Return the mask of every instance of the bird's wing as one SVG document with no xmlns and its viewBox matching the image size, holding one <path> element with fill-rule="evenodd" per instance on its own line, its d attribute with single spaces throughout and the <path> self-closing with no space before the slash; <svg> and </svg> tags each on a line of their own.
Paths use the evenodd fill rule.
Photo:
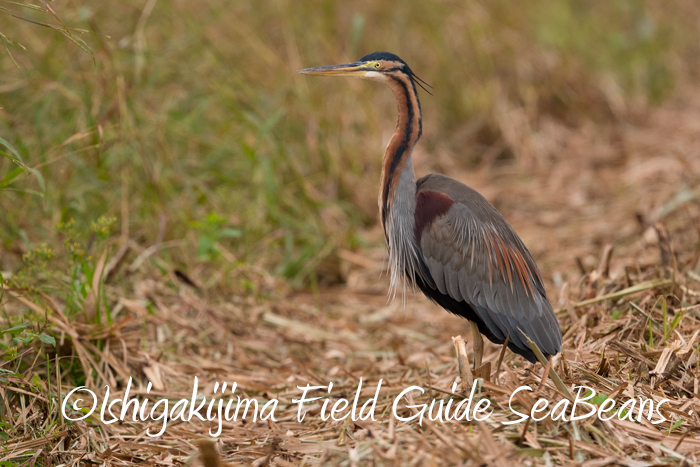
<svg viewBox="0 0 700 467">
<path fill-rule="evenodd" d="M 533 340 L 544 353 L 554 355 L 560 350 L 562 337 L 559 325 L 548 300 L 537 266 L 523 243 L 494 207 L 479 195 L 470 205 L 454 200 L 451 205 L 422 226 L 422 230 L 416 234 L 435 289 L 459 302 L 465 302 L 470 305 L 492 334 L 501 342 L 509 335 L 510 342 L 518 347 L 529 351 L 529 346 L 520 330 Z M 438 196 L 423 196 L 431 192 L 418 192 L 419 200 L 416 216 L 422 215 L 417 211 L 431 210 L 430 202 L 449 195 L 440 192 Z"/>
</svg>

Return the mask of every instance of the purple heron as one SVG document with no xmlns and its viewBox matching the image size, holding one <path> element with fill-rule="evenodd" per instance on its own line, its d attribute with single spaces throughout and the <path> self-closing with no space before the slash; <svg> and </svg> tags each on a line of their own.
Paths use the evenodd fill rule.
<svg viewBox="0 0 700 467">
<path fill-rule="evenodd" d="M 383 159 L 379 200 L 380 214 L 388 250 L 391 273 L 391 291 L 395 291 L 402 278 L 409 285 L 416 286 L 430 299 L 445 309 L 470 321 L 474 340 L 475 366 L 480 366 L 483 349 L 482 334 L 497 345 L 508 341 L 509 349 L 533 363 L 537 360 L 525 337 L 530 337 L 546 357 L 556 355 L 561 349 L 562 333 L 546 293 L 540 272 L 528 249 L 500 213 L 478 192 L 458 181 L 439 174 L 428 174 L 416 181 L 412 160 L 412 151 L 422 134 L 422 116 L 416 85 L 423 83 L 402 59 L 389 52 L 374 52 L 353 63 L 304 69 L 300 73 L 325 76 L 353 76 L 383 82 L 393 91 L 398 105 L 398 122 Z"/>
</svg>

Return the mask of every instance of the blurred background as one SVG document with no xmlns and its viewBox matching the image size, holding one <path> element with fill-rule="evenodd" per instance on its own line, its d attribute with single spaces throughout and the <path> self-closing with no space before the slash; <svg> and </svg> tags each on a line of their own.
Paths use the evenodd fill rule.
<svg viewBox="0 0 700 467">
<path fill-rule="evenodd" d="M 522 236 L 550 284 L 561 284 L 573 270 L 591 268 L 604 244 L 614 243 L 624 250 L 627 239 L 675 201 L 695 197 L 700 168 L 700 92 L 696 91 L 700 60 L 700 4 L 693 0 L 529 1 L 516 4 L 508 1 L 242 1 L 126 0 L 118 2 L 58 1 L 33 6 L 7 2 L 0 4 L 0 152 L 0 271 L 18 287 L 65 288 L 67 295 L 87 295 L 70 289 L 87 286 L 65 278 L 90 277 L 110 260 L 126 262 L 115 275 L 160 275 L 195 284 L 202 289 L 265 294 L 271 278 L 285 278 L 284 287 L 315 289 L 340 284 L 369 289 L 379 274 L 353 276 L 353 268 L 371 269 L 383 259 L 383 237 L 377 226 L 377 198 L 381 159 L 397 118 L 392 94 L 377 83 L 297 75 L 299 68 L 353 61 L 370 52 L 384 50 L 398 54 L 433 88 L 431 96 L 421 92 L 425 133 L 415 152 L 416 175 L 439 171 L 477 188 L 500 210 Z"/>
</svg>

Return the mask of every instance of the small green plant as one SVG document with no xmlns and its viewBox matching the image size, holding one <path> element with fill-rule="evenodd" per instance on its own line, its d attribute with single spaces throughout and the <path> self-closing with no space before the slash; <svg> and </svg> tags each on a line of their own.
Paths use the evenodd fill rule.
<svg viewBox="0 0 700 467">
<path fill-rule="evenodd" d="M 4 139 L 0 137 L 0 155 L 11 161 L 10 168 L 0 181 L 0 191 L 10 188 L 12 184 L 18 181 L 25 175 L 30 174 L 34 176 L 40 187 L 41 191 L 27 189 L 18 191 L 24 191 L 31 194 L 36 194 L 43 199 L 46 189 L 45 183 L 43 177 L 39 171 L 30 167 L 24 162 L 22 157 L 17 149 Z"/>
<path fill-rule="evenodd" d="M 91 224 L 92 231 L 102 240 L 108 239 L 112 233 L 117 220 L 116 217 L 112 216 L 111 217 L 101 216 L 97 221 L 93 221 Z"/>
<path fill-rule="evenodd" d="M 662 313 L 663 317 L 664 325 L 664 341 L 667 341 L 671 336 L 674 330 L 680 323 L 686 311 L 682 310 L 676 314 L 670 324 L 669 326 L 668 319 L 667 300 L 668 296 L 664 295 L 661 300 Z"/>
<path fill-rule="evenodd" d="M 12 429 L 12 426 L 6 423 L 0 421 L 0 440 L 5 441 L 9 440 L 9 435 L 7 431 Z M 0 461 L 0 467 L 6 467 L 19 465 L 9 461 Z"/>
<path fill-rule="evenodd" d="M 241 238 L 242 234 L 242 230 L 229 226 L 229 221 L 224 217 L 214 212 L 206 216 L 204 220 L 191 222 L 191 226 L 198 232 L 198 237 L 197 257 L 202 260 L 212 260 L 220 255 L 218 246 L 219 242 L 225 239 Z"/>
<path fill-rule="evenodd" d="M 609 396 L 603 393 L 597 393 L 596 395 L 591 398 L 588 402 L 592 404 L 599 405 L 609 398 Z M 584 395 L 584 398 L 589 397 L 592 393 L 592 392 L 589 388 Z"/>
<path fill-rule="evenodd" d="M 684 423 L 684 419 L 680 419 L 673 423 L 669 429 L 665 430 L 666 433 L 669 433 L 678 428 Z"/>
<path fill-rule="evenodd" d="M 70 272 L 70 281 L 67 288 L 67 308 L 71 314 L 80 311 L 84 311 L 84 302 L 92 290 L 95 295 L 95 321 L 100 322 L 104 310 L 107 322 L 111 322 L 110 308 L 104 292 L 104 278 L 99 276 L 95 282 L 95 273 L 102 274 L 108 248 L 106 241 L 114 232 L 117 219 L 113 216 L 101 216 L 95 221 L 91 222 L 89 234 L 77 228 L 74 219 L 60 223 L 56 227 L 56 231 L 62 236 L 64 249 L 68 254 L 68 268 Z M 88 254 L 86 244 L 91 243 L 91 239 L 96 237 L 98 241 L 92 246 L 92 250 L 99 254 Z M 101 258 L 102 264 L 94 259 L 99 256 Z"/>
<path fill-rule="evenodd" d="M 55 226 L 56 237 L 49 243 L 42 243 L 31 247 L 23 256 L 23 267 L 7 281 L 10 286 L 30 292 L 59 292 L 65 300 L 65 312 L 70 318 L 80 312 L 86 312 L 84 305 L 86 299 L 92 292 L 95 296 L 95 321 L 100 322 L 105 314 L 107 322 L 111 322 L 110 308 L 104 290 L 104 280 L 102 276 L 109 251 L 109 238 L 114 232 L 117 221 L 115 216 L 101 216 L 88 225 L 77 225 L 74 219 L 60 222 Z M 101 275 L 95 280 L 96 272 Z"/>
<path fill-rule="evenodd" d="M 30 329 L 27 329 L 30 324 L 28 321 L 4 330 L 0 330 L 0 336 L 7 334 L 13 337 L 10 345 L 0 341 L 0 348 L 5 349 L 4 359 L 8 361 L 16 357 L 16 347 L 19 345 L 28 345 L 37 339 L 41 342 L 55 347 L 56 343 L 55 338 L 46 334 L 38 334 Z"/>
</svg>

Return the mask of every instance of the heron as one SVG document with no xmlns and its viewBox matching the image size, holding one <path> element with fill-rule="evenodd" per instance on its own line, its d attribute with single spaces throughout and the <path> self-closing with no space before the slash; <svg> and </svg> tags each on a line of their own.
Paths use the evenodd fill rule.
<svg viewBox="0 0 700 467">
<path fill-rule="evenodd" d="M 390 274 L 390 296 L 395 293 L 400 284 L 417 287 L 431 300 L 451 313 L 465 318 L 470 322 L 473 338 L 474 368 L 480 368 L 483 356 L 483 335 L 496 344 L 506 344 L 512 351 L 533 363 L 537 360 L 527 338 L 534 342 L 547 359 L 561 351 L 562 332 L 546 293 L 541 274 L 532 256 L 515 231 L 493 205 L 477 191 L 458 181 L 441 174 L 427 174 L 416 181 L 412 159 L 412 152 L 422 134 L 422 114 L 416 84 L 425 89 L 426 83 L 415 75 L 405 61 L 390 52 L 375 52 L 362 57 L 358 62 L 302 69 L 300 73 L 312 75 L 358 77 L 382 82 L 392 90 L 397 102 L 398 118 L 396 129 L 386 149 L 382 164 L 379 204 L 380 216 L 388 251 Z"/>
</svg>

